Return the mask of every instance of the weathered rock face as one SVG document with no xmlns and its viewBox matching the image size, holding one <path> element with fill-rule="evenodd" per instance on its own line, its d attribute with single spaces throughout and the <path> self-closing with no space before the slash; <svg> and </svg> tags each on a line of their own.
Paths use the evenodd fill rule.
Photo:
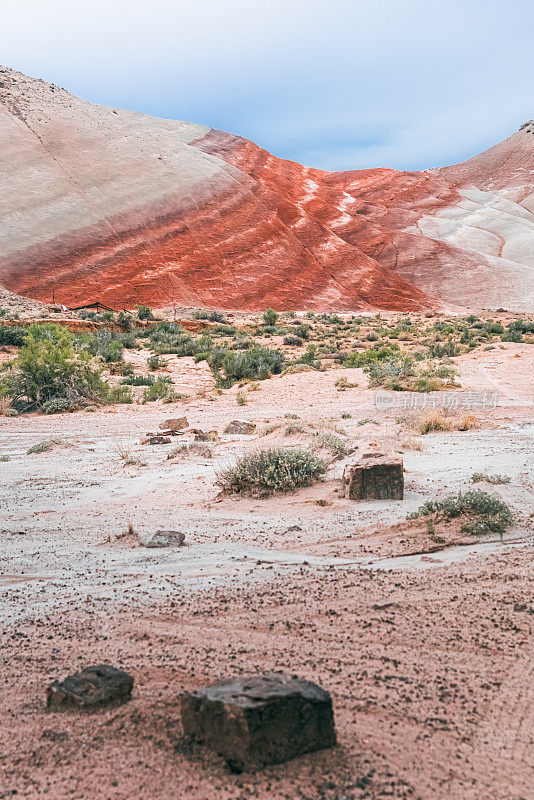
<svg viewBox="0 0 534 800">
<path fill-rule="evenodd" d="M 263 676 L 251 676 L 219 683 L 192 693 L 183 695 L 181 699 L 181 713 L 184 733 L 222 755 L 234 770 L 239 771 L 260 768 L 268 764 L 280 763 L 307 752 L 334 746 L 336 742 L 331 698 L 327 692 L 310 682 L 277 674 L 268 674 Z"/>
<path fill-rule="evenodd" d="M 55 681 L 47 688 L 47 706 L 51 711 L 71 709 L 94 710 L 103 707 L 122 704 L 130 699 L 134 681 L 132 677 L 125 672 L 109 665 L 99 665 L 85 668 L 79 672 L 69 676 L 62 682 Z"/>
<path fill-rule="evenodd" d="M 224 430 L 224 434 L 235 435 L 249 435 L 253 433 L 256 427 L 256 424 L 245 420 L 233 420 L 228 424 Z"/>
<path fill-rule="evenodd" d="M 138 536 L 139 542 L 144 546 L 150 548 L 177 547 L 181 546 L 185 540 L 185 535 L 183 532 L 174 530 L 158 530 L 153 533 L 139 533 Z"/>
<path fill-rule="evenodd" d="M 352 465 L 347 465 L 344 470 L 343 479 L 346 498 L 353 500 L 376 499 L 385 499 L 402 500 L 404 487 L 403 464 L 401 459 L 395 459 L 382 456 L 372 456 L 363 459 Z"/>
<path fill-rule="evenodd" d="M 165 420 L 158 426 L 161 430 L 177 432 L 190 426 L 186 417 L 182 417 L 180 418 L 174 418 Z"/>
<path fill-rule="evenodd" d="M 0 76 L 0 284 L 23 295 L 73 306 L 97 300 L 115 308 L 139 303 L 188 305 L 246 309 L 384 309 L 417 310 L 440 304 L 530 309 L 534 307 L 531 271 L 534 261 L 534 134 L 528 125 L 501 144 L 460 166 L 412 174 L 380 168 L 331 174 L 277 158 L 244 139 L 190 123 L 151 118 L 138 113 L 95 106 L 49 84 L 7 69 Z"/>
</svg>

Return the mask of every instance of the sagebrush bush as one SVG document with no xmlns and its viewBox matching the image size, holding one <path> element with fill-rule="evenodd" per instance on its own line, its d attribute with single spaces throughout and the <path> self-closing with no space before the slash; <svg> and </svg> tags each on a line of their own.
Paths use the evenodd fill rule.
<svg viewBox="0 0 534 800">
<path fill-rule="evenodd" d="M 484 481 L 494 485 L 506 484 L 510 482 L 510 477 L 498 474 L 491 474 L 480 472 L 474 472 L 471 478 L 472 482 L 476 483 Z"/>
<path fill-rule="evenodd" d="M 94 333 L 87 333 L 77 334 L 74 338 L 74 346 L 77 351 L 85 351 L 94 356 L 98 356 L 104 363 L 117 363 L 122 360 L 124 348 L 136 348 L 136 339 L 134 333 L 118 333 L 107 328 L 103 328 Z"/>
<path fill-rule="evenodd" d="M 228 388 L 238 381 L 243 380 L 263 380 L 268 378 L 273 374 L 279 374 L 284 364 L 284 355 L 281 351 L 257 346 L 245 351 L 231 351 L 224 348 L 214 348 L 208 358 L 208 363 L 218 385 Z"/>
<path fill-rule="evenodd" d="M 147 364 L 148 368 L 152 370 L 156 370 L 164 368 L 168 365 L 168 360 L 164 359 L 159 355 L 152 355 L 147 358 Z"/>
<path fill-rule="evenodd" d="M 156 379 L 153 375 L 149 374 L 147 375 L 133 374 L 125 377 L 121 382 L 122 385 L 135 386 L 149 386 L 153 385 Z"/>
<path fill-rule="evenodd" d="M 438 501 L 429 501 L 425 503 L 415 512 L 409 515 L 410 518 L 426 517 L 432 515 L 446 519 L 466 517 L 466 521 L 461 526 L 461 531 L 475 535 L 480 535 L 490 532 L 498 532 L 501 536 L 513 522 L 513 515 L 508 505 L 499 499 L 480 490 L 470 490 L 464 493 L 460 492 Z"/>
<path fill-rule="evenodd" d="M 301 449 L 275 448 L 258 451 L 239 458 L 236 463 L 219 473 L 217 483 L 225 493 L 240 493 L 256 495 L 267 495 L 277 492 L 283 492 L 310 485 L 323 478 L 326 472 L 326 467 L 323 461 L 309 451 Z"/>
<path fill-rule="evenodd" d="M 176 395 L 172 385 L 172 381 L 168 378 L 157 378 L 154 382 L 143 391 L 143 398 L 144 402 L 149 402 L 161 399 L 173 399 Z"/>
<path fill-rule="evenodd" d="M 226 319 L 224 314 L 221 312 L 213 310 L 212 311 L 205 309 L 200 309 L 195 311 L 193 315 L 195 319 L 202 320 L 209 320 L 215 322 L 223 323 Z"/>
<path fill-rule="evenodd" d="M 278 314 L 271 308 L 267 308 L 263 313 L 263 319 L 266 326 L 275 326 L 276 322 L 278 318 Z"/>
<path fill-rule="evenodd" d="M 283 340 L 283 344 L 287 346 L 302 346 L 303 342 L 303 339 L 296 335 L 290 334 L 285 336 Z"/>
<path fill-rule="evenodd" d="M 71 402 L 67 398 L 61 397 L 56 397 L 48 400 L 43 404 L 41 410 L 46 414 L 53 414 L 60 413 L 72 410 L 72 406 Z"/>
</svg>

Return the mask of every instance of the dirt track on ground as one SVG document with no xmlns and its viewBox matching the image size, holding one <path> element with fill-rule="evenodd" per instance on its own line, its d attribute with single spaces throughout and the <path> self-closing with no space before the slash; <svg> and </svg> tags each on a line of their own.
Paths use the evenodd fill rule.
<svg viewBox="0 0 534 800">
<path fill-rule="evenodd" d="M 180 403 L 124 406 L 95 412 L 0 419 L 0 455 L 4 455 L 0 493 L 0 605 L 3 660 L 0 742 L 0 796 L 128 800 L 135 798 L 299 798 L 332 800 L 387 797 L 429 800 L 528 800 L 534 780 L 528 759 L 532 746 L 532 443 L 531 384 L 527 378 L 526 346 L 509 343 L 504 348 L 460 357 L 462 392 L 499 391 L 499 406 L 475 411 L 478 428 L 419 436 L 414 429 L 419 411 L 397 407 L 380 412 L 360 370 L 342 372 L 358 387 L 339 392 L 334 384 L 339 372 L 291 374 L 262 383 L 244 408 L 236 405 L 237 386 L 212 400 L 206 368 L 184 358 L 168 367 L 192 398 Z M 282 669 L 319 682 L 333 694 L 339 739 L 336 750 L 310 755 L 251 776 L 232 776 L 218 758 L 195 748 L 181 736 L 177 697 L 180 692 L 238 672 Z M 277 498 L 217 498 L 216 469 L 239 453 L 264 446 L 293 444 L 341 426 L 358 453 L 402 451 L 406 470 L 405 500 L 354 503 L 341 497 L 339 480 L 345 461 L 333 462 L 325 483 Z M 424 500 L 468 487 L 474 470 L 508 475 L 509 484 L 482 487 L 504 499 L 515 510 L 516 522 L 504 539 L 450 540 L 438 549 L 422 531 L 397 525 Z M 90 717 L 45 714 L 44 694 L 47 683 L 82 666 L 104 661 L 125 667 L 136 677 L 135 697 L 127 706 Z M 166 418 L 185 414 L 193 427 L 222 432 L 229 420 L 242 417 L 258 423 L 254 437 L 221 436 L 211 459 L 196 455 L 166 459 L 172 445 L 140 445 L 140 439 Z M 138 530 L 178 527 L 186 533 L 186 547 L 148 551 L 124 533 L 130 520 Z M 29 447 L 51 436 L 57 440 L 46 452 L 26 454 Z M 304 433 L 285 435 L 295 413 L 305 425 Z M 119 449 L 132 456 L 126 466 Z M 422 449 L 404 443 L 415 438 Z"/>
</svg>

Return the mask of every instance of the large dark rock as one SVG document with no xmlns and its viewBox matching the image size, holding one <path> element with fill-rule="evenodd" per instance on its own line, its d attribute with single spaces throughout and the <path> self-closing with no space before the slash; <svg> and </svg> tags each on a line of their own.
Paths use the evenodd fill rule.
<svg viewBox="0 0 534 800">
<path fill-rule="evenodd" d="M 403 464 L 401 459 L 378 455 L 374 457 L 371 453 L 367 458 L 363 458 L 359 462 L 345 467 L 343 478 L 345 497 L 352 500 L 365 499 L 385 499 L 402 500 L 404 487 Z"/>
<path fill-rule="evenodd" d="M 239 771 L 260 768 L 268 764 L 281 763 L 304 753 L 334 746 L 336 742 L 331 696 L 320 687 L 308 681 L 277 674 L 268 674 L 261 676 L 251 676 L 217 683 L 203 689 L 181 696 L 181 711 L 184 733 L 223 756 L 232 769 Z"/>
<path fill-rule="evenodd" d="M 132 676 L 121 670 L 109 665 L 88 666 L 79 672 L 69 676 L 63 682 L 55 681 L 47 687 L 47 707 L 52 710 L 74 709 L 93 710 L 112 705 L 119 705 L 130 699 L 134 680 Z"/>
</svg>

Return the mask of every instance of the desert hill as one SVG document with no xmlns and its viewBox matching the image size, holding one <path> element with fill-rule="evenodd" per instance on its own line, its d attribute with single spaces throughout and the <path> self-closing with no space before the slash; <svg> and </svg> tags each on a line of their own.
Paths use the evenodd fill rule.
<svg viewBox="0 0 534 800">
<path fill-rule="evenodd" d="M 527 123 L 510 138 L 461 165 L 419 172 L 379 169 L 329 173 L 279 159 L 249 141 L 199 125 L 94 105 L 44 81 L 4 68 L 0 70 L 0 284 L 11 291 L 40 300 L 76 305 L 97 300 L 116 308 L 140 303 L 250 309 L 301 309 L 360 310 L 378 308 L 413 311 L 437 307 L 534 309 L 534 123 Z"/>
</svg>

